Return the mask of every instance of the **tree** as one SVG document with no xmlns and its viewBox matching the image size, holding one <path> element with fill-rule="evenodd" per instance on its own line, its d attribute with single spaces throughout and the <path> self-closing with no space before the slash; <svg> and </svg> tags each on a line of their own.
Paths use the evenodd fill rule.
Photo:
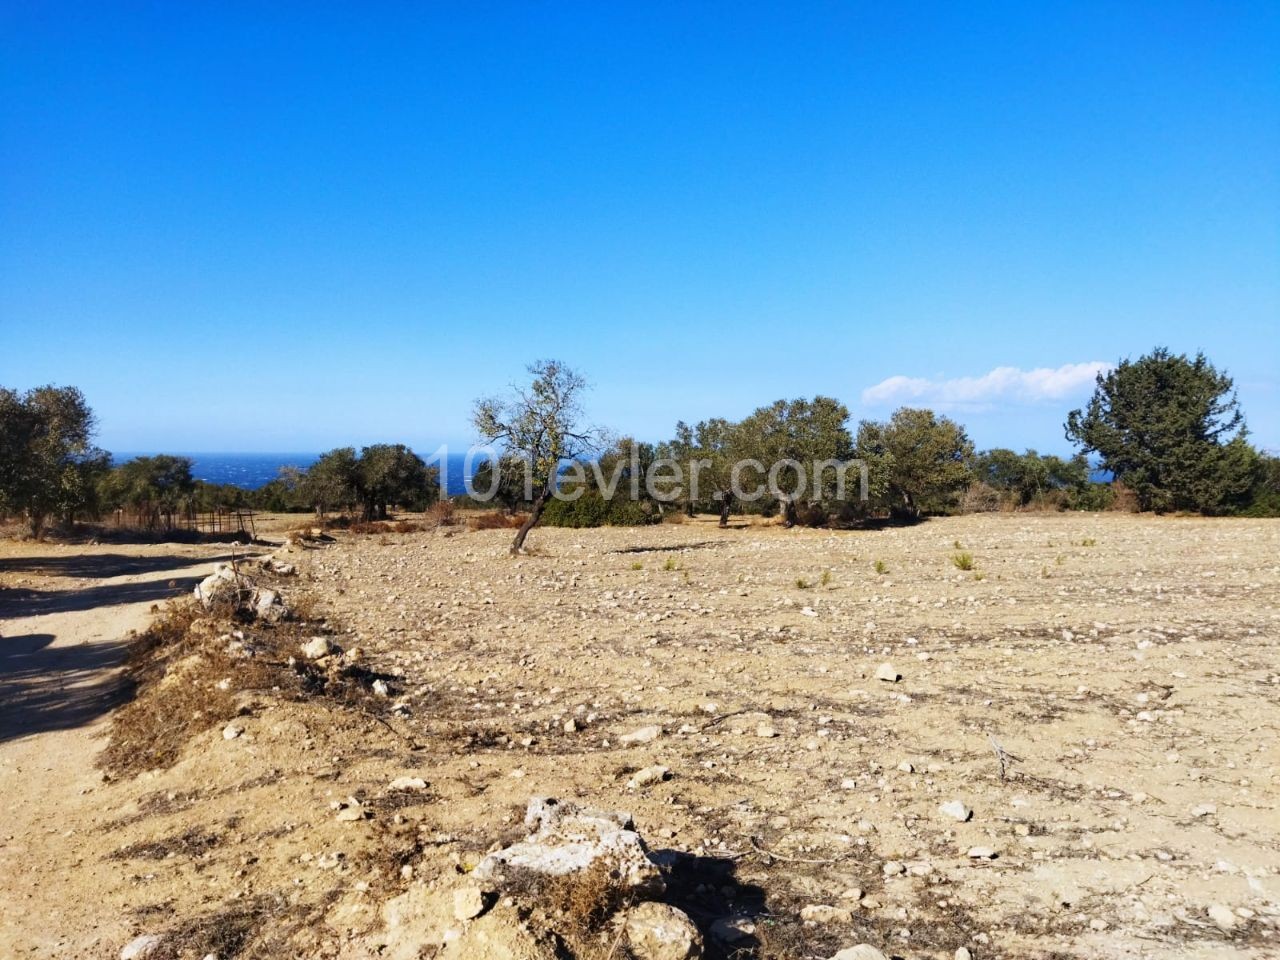
<svg viewBox="0 0 1280 960">
<path fill-rule="evenodd" d="M 946 509 L 971 480 L 969 464 L 974 454 L 973 446 L 960 424 L 926 409 L 901 408 L 886 422 L 864 421 L 860 424 L 855 446 L 857 456 L 867 464 L 872 498 L 896 513 L 915 518 L 923 512 Z"/>
<path fill-rule="evenodd" d="M 81 391 L 73 387 L 44 386 L 21 393 L 0 387 L 0 511 L 25 514 L 34 537 L 41 537 L 47 517 L 60 514 L 66 522 L 72 522 L 78 510 L 92 506 L 97 477 L 106 468 L 107 454 L 91 444 L 97 422 Z"/>
<path fill-rule="evenodd" d="M 1042 500 L 1055 491 L 1078 493 L 1087 485 L 1090 473 L 1087 459 L 1081 454 L 1068 460 L 1052 455 L 1041 455 L 1032 449 L 1020 455 L 1007 448 L 996 448 L 976 454 L 973 467 L 975 479 L 1002 493 L 1017 506 L 1025 506 Z"/>
<path fill-rule="evenodd" d="M 503 454 L 517 458 L 525 465 L 532 489 L 532 505 L 529 517 L 516 533 L 511 548 L 512 555 L 521 553 L 528 534 L 538 523 L 556 488 L 560 466 L 564 461 L 582 459 L 600 448 L 603 436 L 598 429 L 585 425 L 580 402 L 587 385 L 583 376 L 557 360 L 542 360 L 529 365 L 532 381 L 525 387 L 513 387 L 509 397 L 477 400 L 473 412 L 473 425 L 484 442 L 501 446 Z"/>
<path fill-rule="evenodd" d="M 1257 453 L 1246 443 L 1246 425 L 1229 376 L 1216 370 L 1200 352 L 1193 359 L 1159 348 L 1135 361 L 1123 360 L 1117 367 L 1097 378 L 1095 391 L 1086 408 L 1070 411 L 1065 425 L 1066 437 L 1100 457 L 1102 467 L 1134 493 L 1142 510 L 1193 510 L 1208 513 L 1219 512 L 1245 499 L 1257 473 Z"/>
<path fill-rule="evenodd" d="M 322 454 L 300 479 L 298 488 L 302 496 L 312 505 L 318 518 L 322 518 L 330 508 L 349 506 L 357 501 L 358 463 L 355 449 L 351 447 L 335 448 Z"/>
<path fill-rule="evenodd" d="M 355 488 L 363 509 L 363 520 L 386 520 L 389 504 L 398 503 L 416 509 L 424 509 L 437 499 L 439 493 L 438 470 L 426 467 L 424 461 L 403 444 L 378 444 L 363 448 L 355 470 Z"/>
<path fill-rule="evenodd" d="M 165 528 L 173 526 L 173 517 L 190 504 L 196 485 L 191 473 L 192 462 L 189 458 L 167 455 L 159 455 L 148 457 L 138 457 L 115 468 L 103 481 L 103 498 L 113 507 L 127 507 L 136 512 L 139 522 L 149 530 L 160 526 L 163 517 Z"/>
<path fill-rule="evenodd" d="M 854 442 L 847 427 L 849 412 L 844 405 L 829 397 L 818 396 L 813 399 L 778 400 L 769 406 L 759 408 L 737 425 L 734 431 L 735 460 L 756 460 L 768 469 L 787 461 L 799 464 L 800 469 L 778 467 L 773 475 L 780 504 L 784 526 L 793 526 L 797 519 L 797 503 L 802 499 L 813 505 L 824 505 L 835 499 L 837 484 L 835 469 L 818 470 L 815 465 L 825 462 L 834 464 L 849 460 Z"/>
</svg>

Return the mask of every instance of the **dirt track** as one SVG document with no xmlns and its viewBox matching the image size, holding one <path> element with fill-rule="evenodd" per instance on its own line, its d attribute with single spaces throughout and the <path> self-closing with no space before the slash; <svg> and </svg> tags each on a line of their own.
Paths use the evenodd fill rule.
<svg viewBox="0 0 1280 960">
<path fill-rule="evenodd" d="M 0 648 L 0 776 L 4 784 L 5 816 L 0 841 L 0 956 L 58 957 L 69 943 L 102 944 L 102 956 L 127 927 L 127 917 L 105 915 L 92 893 L 102 874 L 115 872 L 114 867 L 84 856 L 78 834 L 91 821 L 104 787 L 95 764 L 104 717 L 129 694 L 120 671 L 130 632 L 145 627 L 155 604 L 187 591 L 228 553 L 225 547 L 155 546 L 67 546 L 9 543 L 0 552 Z"/>
</svg>

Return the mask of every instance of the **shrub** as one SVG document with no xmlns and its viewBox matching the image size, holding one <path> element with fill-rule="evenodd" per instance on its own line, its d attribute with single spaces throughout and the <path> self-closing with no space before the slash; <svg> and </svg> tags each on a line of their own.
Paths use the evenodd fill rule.
<svg viewBox="0 0 1280 960">
<path fill-rule="evenodd" d="M 436 527 L 451 526 L 457 522 L 454 504 L 449 500 L 439 500 L 428 509 L 426 517 L 428 523 Z"/>
<path fill-rule="evenodd" d="M 876 560 L 873 565 L 873 568 L 877 574 L 882 574 L 886 573 L 888 569 L 887 566 L 883 560 Z"/>
<path fill-rule="evenodd" d="M 972 553 L 962 551 L 953 555 L 951 559 L 954 566 L 961 571 L 970 571 L 974 569 L 975 563 Z"/>
<path fill-rule="evenodd" d="M 527 514 L 518 513 L 510 514 L 500 510 L 490 510 L 470 516 L 467 521 L 468 529 L 474 531 L 501 529 L 512 529 L 520 527 L 527 518 Z"/>
<path fill-rule="evenodd" d="M 605 500 L 597 491 L 589 491 L 572 501 L 553 499 L 547 504 L 542 521 L 544 525 L 575 528 L 607 526 L 639 526 L 662 521 L 660 515 L 647 509 L 642 503 L 627 499 Z"/>
</svg>

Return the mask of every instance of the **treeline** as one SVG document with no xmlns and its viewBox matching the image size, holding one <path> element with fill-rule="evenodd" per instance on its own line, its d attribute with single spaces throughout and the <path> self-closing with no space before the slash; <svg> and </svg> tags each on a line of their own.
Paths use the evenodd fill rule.
<svg viewBox="0 0 1280 960">
<path fill-rule="evenodd" d="M 241 510 L 306 511 L 341 510 L 366 520 L 386 519 L 390 509 L 424 510 L 439 498 L 439 473 L 403 444 L 376 444 L 361 449 L 341 448 L 326 453 L 307 469 L 285 468 L 277 479 L 255 491 L 228 484 L 211 484 L 193 478 L 190 458 L 168 455 L 139 457 L 117 465 L 108 453 L 92 444 L 97 421 L 78 388 L 46 386 L 23 393 L 0 387 L 0 515 L 23 517 L 33 536 L 40 537 L 51 521 L 70 529 L 79 520 L 98 520 L 124 512 L 130 525 L 149 530 L 170 530 L 201 514 Z"/>
<path fill-rule="evenodd" d="M 701 512 L 717 513 L 724 524 L 733 513 L 777 514 L 787 524 L 843 524 L 878 517 L 914 519 L 926 514 L 1022 509 L 1187 511 L 1210 515 L 1280 516 L 1280 459 L 1252 447 L 1231 381 L 1200 354 L 1191 358 L 1160 349 L 1100 376 L 1089 404 L 1068 414 L 1063 430 L 1079 451 L 1069 458 L 1003 449 L 976 451 L 962 424 L 928 409 L 901 408 L 886 420 L 863 420 L 853 429 L 847 407 L 831 397 L 776 401 L 735 422 L 721 417 L 676 426 L 671 438 L 656 444 L 625 439 L 601 444 L 602 432 L 582 426 L 583 377 L 553 360 L 534 364 L 529 389 L 506 400 L 478 400 L 473 417 L 480 438 L 501 448 L 498 459 L 480 464 L 472 489 L 493 493 L 472 504 L 530 514 L 515 546 L 536 522 L 569 526 L 642 523 Z M 194 480 L 190 459 L 173 456 L 141 457 L 119 465 L 93 443 L 96 419 L 78 388 L 45 386 L 21 393 L 0 386 L 0 515 L 23 517 L 36 537 L 53 521 L 67 526 L 124 511 L 143 528 L 169 528 L 195 513 L 236 510 L 343 512 L 365 520 L 385 520 L 392 509 L 424 510 L 440 497 L 440 473 L 402 443 L 330 450 L 307 469 L 289 467 L 258 491 Z M 669 481 L 657 492 L 647 483 L 659 461 L 701 465 L 697 483 Z M 844 460 L 865 464 L 865 476 L 787 467 Z M 744 475 L 761 488 L 767 472 L 769 493 L 755 498 L 740 495 Z M 615 495 L 584 479 L 588 474 L 610 478 Z M 551 496 L 580 485 L 575 500 Z M 1105 483 L 1091 479 L 1096 469 L 1110 477 Z"/>
</svg>

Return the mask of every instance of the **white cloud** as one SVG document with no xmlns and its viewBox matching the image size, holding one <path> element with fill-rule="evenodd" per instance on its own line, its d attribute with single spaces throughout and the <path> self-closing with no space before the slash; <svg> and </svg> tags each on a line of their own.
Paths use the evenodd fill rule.
<svg viewBox="0 0 1280 960">
<path fill-rule="evenodd" d="M 1040 368 L 1025 370 L 1015 367 L 998 367 L 981 376 L 946 379 L 932 379 L 894 376 L 862 391 L 862 404 L 869 406 L 881 406 L 902 403 L 924 403 L 942 407 L 982 407 L 1003 403 L 1032 403 L 1058 400 L 1083 394 L 1092 386 L 1097 375 L 1111 369 L 1113 364 L 1097 361 L 1065 364 L 1057 368 Z"/>
</svg>

